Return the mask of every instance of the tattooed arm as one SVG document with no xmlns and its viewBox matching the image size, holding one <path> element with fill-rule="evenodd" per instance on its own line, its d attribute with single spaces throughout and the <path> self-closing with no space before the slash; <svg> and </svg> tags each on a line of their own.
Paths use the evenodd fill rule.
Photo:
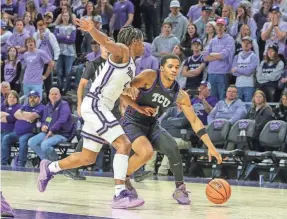
<svg viewBox="0 0 287 219">
<path fill-rule="evenodd" d="M 222 157 L 217 151 L 206 132 L 205 128 L 201 121 L 197 116 L 192 107 L 189 95 L 184 91 L 180 89 L 176 102 L 182 109 L 186 117 L 190 123 L 195 133 L 197 133 L 201 139 L 208 148 L 209 161 L 211 161 L 211 156 L 214 156 L 217 160 L 217 161 L 219 165 L 222 161 Z"/>
</svg>

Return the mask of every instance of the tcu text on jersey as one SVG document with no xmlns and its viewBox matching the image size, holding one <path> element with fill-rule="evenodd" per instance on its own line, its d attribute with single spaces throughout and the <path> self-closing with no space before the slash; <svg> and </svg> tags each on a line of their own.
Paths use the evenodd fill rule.
<svg viewBox="0 0 287 219">
<path fill-rule="evenodd" d="M 156 102 L 160 104 L 164 107 L 166 107 L 170 105 L 171 103 L 171 101 L 169 100 L 164 96 L 160 94 L 156 93 L 155 93 L 151 96 L 153 97 L 152 102 Z"/>
</svg>

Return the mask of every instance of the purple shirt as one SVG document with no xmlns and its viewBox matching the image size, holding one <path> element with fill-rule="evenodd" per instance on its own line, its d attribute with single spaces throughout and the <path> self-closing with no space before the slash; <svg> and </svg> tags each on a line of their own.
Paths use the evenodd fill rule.
<svg viewBox="0 0 287 219">
<path fill-rule="evenodd" d="M 42 15 L 43 16 L 44 16 L 46 12 L 52 12 L 52 14 L 57 7 L 56 6 L 51 4 L 51 3 L 46 4 L 48 5 L 42 5 L 39 10 L 39 11 Z"/>
<path fill-rule="evenodd" d="M 285 44 L 287 38 L 286 36 L 283 40 L 279 40 L 273 28 L 273 29 L 270 35 L 269 39 L 266 40 L 265 51 L 264 53 L 266 53 L 266 51 L 269 45 L 272 44 L 277 43 L 279 47 L 279 54 L 284 54 Z M 285 22 L 281 20 L 278 25 L 280 31 L 287 32 L 287 22 Z M 272 22 L 266 22 L 263 27 L 262 30 L 262 32 L 264 32 L 270 27 L 271 23 Z"/>
<path fill-rule="evenodd" d="M 114 4 L 113 12 L 115 16 L 114 29 L 115 30 L 120 30 L 124 25 L 128 19 L 128 14 L 134 14 L 134 4 L 127 0 L 123 2 L 119 2 L 119 1 Z"/>
<path fill-rule="evenodd" d="M 200 18 L 202 10 L 202 6 L 201 6 L 198 4 L 191 6 L 188 12 L 187 16 L 189 19 L 190 17 L 193 22 Z"/>
<path fill-rule="evenodd" d="M 193 108 L 195 112 L 198 117 L 202 122 L 205 125 L 207 125 L 207 119 L 208 113 L 205 111 L 204 106 L 201 99 L 197 98 L 192 99 L 192 102 Z M 213 107 L 215 106 L 218 101 L 216 97 L 208 96 L 206 99 L 207 103 Z"/>
<path fill-rule="evenodd" d="M 235 10 L 233 11 L 236 11 L 240 4 L 241 0 L 224 0 L 224 4 L 227 5 L 233 6 L 231 7 Z"/>
<path fill-rule="evenodd" d="M 4 112 L 9 113 L 9 116 L 6 116 L 7 123 L 5 123 L 1 122 L 1 132 L 5 132 L 4 131 L 8 132 L 12 132 L 14 130 L 14 126 L 16 121 L 16 118 L 14 116 L 15 112 L 20 108 L 21 108 L 21 105 L 19 104 L 15 104 L 11 106 L 2 104 L 1 107 L 1 111 Z"/>
<path fill-rule="evenodd" d="M 33 36 L 36 30 L 34 25 L 26 24 L 24 28 L 29 34 L 30 37 L 34 37 Z"/>
<path fill-rule="evenodd" d="M 43 82 L 42 78 L 44 66 L 44 64 L 46 64 L 51 61 L 51 57 L 44 51 L 40 49 L 36 49 L 34 52 L 30 52 L 28 51 L 24 53 L 24 59 L 26 66 L 26 67 L 24 75 L 23 83 L 30 84 L 42 84 Z"/>
<path fill-rule="evenodd" d="M 4 74 L 4 80 L 8 82 L 10 82 L 16 77 L 17 73 L 17 65 L 19 61 L 19 60 L 16 61 L 15 66 L 13 66 L 12 62 L 8 62 L 8 60 L 5 61 Z"/>
<path fill-rule="evenodd" d="M 15 128 L 14 129 L 15 133 L 19 136 L 29 133 L 33 133 L 33 129 L 34 131 L 36 128 L 36 124 L 37 120 L 36 120 L 31 123 L 24 120 L 17 120 L 15 124 Z M 41 103 L 37 105 L 33 107 L 32 107 L 28 104 L 24 106 L 21 107 L 21 111 L 37 113 L 40 117 L 40 119 L 43 115 L 44 107 L 45 106 Z"/>
<path fill-rule="evenodd" d="M 94 52 L 92 52 L 88 54 L 87 55 L 86 57 L 88 61 L 93 61 L 99 57 L 100 57 L 101 53 L 101 50 L 97 51 L 96 53 Z"/>
</svg>

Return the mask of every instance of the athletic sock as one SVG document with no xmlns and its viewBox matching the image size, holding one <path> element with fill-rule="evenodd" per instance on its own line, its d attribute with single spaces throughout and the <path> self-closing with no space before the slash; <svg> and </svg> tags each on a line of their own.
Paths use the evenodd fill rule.
<svg viewBox="0 0 287 219">
<path fill-rule="evenodd" d="M 183 184 L 185 183 L 181 181 L 182 182 L 175 182 L 176 188 L 178 188 Z"/>
<path fill-rule="evenodd" d="M 126 189 L 125 185 L 123 184 L 119 185 L 115 185 L 115 195 L 116 197 L 119 196 L 122 191 Z"/>
<path fill-rule="evenodd" d="M 57 173 L 61 171 L 62 170 L 59 166 L 59 162 L 57 161 L 55 161 L 51 163 L 48 167 L 50 171 L 50 172 L 55 173 Z"/>
<path fill-rule="evenodd" d="M 113 163 L 114 175 L 114 179 L 125 181 L 126 179 L 127 170 L 128 166 L 128 161 L 129 157 L 128 155 L 120 154 L 115 154 Z M 115 194 L 117 197 L 120 193 L 122 191 L 126 189 L 125 185 L 124 184 L 122 185 L 116 185 L 115 188 Z"/>
</svg>

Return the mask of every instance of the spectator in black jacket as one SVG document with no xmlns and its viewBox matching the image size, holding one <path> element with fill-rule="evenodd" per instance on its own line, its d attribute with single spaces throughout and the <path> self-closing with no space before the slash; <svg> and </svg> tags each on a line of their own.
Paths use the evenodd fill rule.
<svg viewBox="0 0 287 219">
<path fill-rule="evenodd" d="M 259 136 L 266 123 L 272 120 L 272 111 L 271 107 L 267 104 L 266 99 L 266 97 L 263 91 L 259 90 L 258 90 L 254 93 L 252 101 L 252 106 L 249 110 L 247 114 L 246 119 L 256 120 L 255 121 L 255 131 L 252 139 L 252 143 L 255 150 L 260 151 L 262 151 L 262 148 L 260 147 L 259 140 Z"/>
<path fill-rule="evenodd" d="M 286 122 L 287 122 L 287 93 L 283 93 L 280 100 L 279 104 L 273 109 L 273 118 L 277 120 L 282 120 Z"/>
</svg>

